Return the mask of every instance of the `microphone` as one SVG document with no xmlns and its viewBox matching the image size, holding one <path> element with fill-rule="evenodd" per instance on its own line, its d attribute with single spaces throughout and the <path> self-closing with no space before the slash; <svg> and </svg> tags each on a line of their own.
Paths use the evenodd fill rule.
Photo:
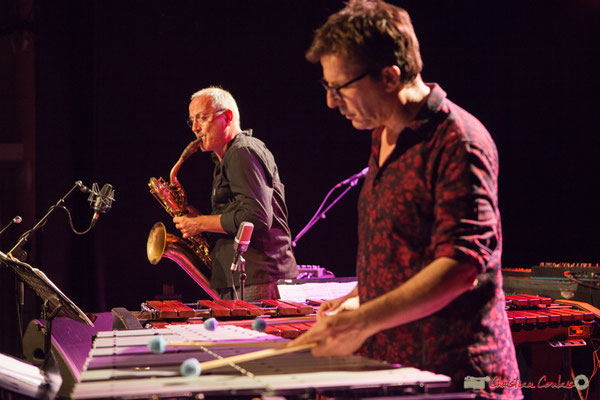
<svg viewBox="0 0 600 400">
<path fill-rule="evenodd" d="M 253 231 L 254 225 L 249 222 L 242 222 L 238 229 L 238 231 L 233 244 L 234 252 L 234 258 L 231 267 L 231 271 L 236 271 L 238 266 L 239 260 L 242 254 L 247 250 L 250 243 L 250 239 Z"/>
<path fill-rule="evenodd" d="M 22 222 L 22 218 L 20 216 L 16 216 L 0 231 L 0 235 L 2 235 L 6 229 L 14 223 L 14 224 L 18 224 Z"/>
<path fill-rule="evenodd" d="M 90 205 L 94 211 L 93 220 L 97 220 L 100 213 L 105 213 L 109 211 L 112 205 L 112 202 L 115 201 L 114 196 L 115 192 L 111 184 L 106 183 L 100 191 L 97 183 L 93 183 L 90 195 L 88 199 L 90 201 Z"/>
<path fill-rule="evenodd" d="M 242 222 L 239 227 L 238 232 L 234 241 L 234 251 L 241 253 L 244 253 L 247 249 L 250 243 L 250 239 L 253 231 L 254 225 L 249 222 Z"/>
<path fill-rule="evenodd" d="M 358 173 L 357 173 L 342 181 L 335 186 L 337 188 L 350 184 L 352 186 L 356 185 L 359 179 L 364 178 L 368 172 L 369 168 L 368 166 Z"/>
</svg>

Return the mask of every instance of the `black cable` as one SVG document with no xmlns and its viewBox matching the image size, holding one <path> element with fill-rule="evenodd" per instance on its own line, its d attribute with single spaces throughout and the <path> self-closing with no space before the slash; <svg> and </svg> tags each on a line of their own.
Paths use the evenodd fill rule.
<svg viewBox="0 0 600 400">
<path fill-rule="evenodd" d="M 82 185 L 81 181 L 77 181 L 74 185 L 56 204 L 51 206 L 46 213 L 38 223 L 32 228 L 21 235 L 15 246 L 8 252 L 11 253 L 14 251 L 28 240 L 30 234 L 42 228 L 46 224 L 49 217 L 56 208 L 60 208 L 66 211 L 68 215 L 70 227 L 71 227 L 72 231 L 78 235 L 82 235 L 88 232 L 92 229 L 96 222 L 97 218 L 97 214 L 95 214 L 90 225 L 86 230 L 82 232 L 78 232 L 74 227 L 72 222 L 72 218 L 70 212 L 64 205 L 65 199 L 74 191 L 75 191 L 78 187 L 81 191 Z"/>
<path fill-rule="evenodd" d="M 233 293 L 234 295 L 234 299 L 232 296 L 232 299 L 237 300 L 239 300 L 238 294 L 237 293 L 235 284 L 234 279 L 234 274 L 232 269 L 231 272 L 231 277 Z"/>
<path fill-rule="evenodd" d="M 77 231 L 73 224 L 72 217 L 70 212 L 67 207 L 60 205 L 62 206 L 58 206 L 63 209 L 67 213 L 70 227 L 73 232 L 74 233 L 78 235 L 83 235 L 88 233 L 94 226 L 97 220 L 97 218 L 92 218 L 92 220 L 89 226 L 85 231 L 81 231 L 81 232 Z"/>
</svg>

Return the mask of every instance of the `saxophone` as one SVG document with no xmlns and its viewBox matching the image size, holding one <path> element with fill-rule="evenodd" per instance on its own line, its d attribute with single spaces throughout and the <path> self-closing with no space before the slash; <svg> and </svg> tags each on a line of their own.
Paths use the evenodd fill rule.
<svg viewBox="0 0 600 400">
<path fill-rule="evenodd" d="M 147 242 L 147 257 L 151 264 L 155 265 L 164 257 L 174 261 L 200 286 L 214 299 L 220 298 L 210 287 L 208 276 L 211 274 L 212 261 L 209 254 L 210 250 L 207 242 L 201 234 L 191 237 L 185 240 L 167 232 L 163 222 L 157 222 L 150 231 Z M 185 148 L 176 164 L 172 168 L 170 174 L 170 183 L 166 183 L 162 177 L 157 178 L 151 177 L 148 184 L 152 194 L 172 217 L 186 215 L 188 206 L 186 194 L 177 178 L 177 174 L 183 162 L 198 150 L 202 139 L 195 139 Z"/>
</svg>

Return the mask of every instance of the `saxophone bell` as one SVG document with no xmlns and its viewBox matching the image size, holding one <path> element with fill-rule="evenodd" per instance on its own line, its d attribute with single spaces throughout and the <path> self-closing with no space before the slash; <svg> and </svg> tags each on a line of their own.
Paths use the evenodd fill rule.
<svg viewBox="0 0 600 400">
<path fill-rule="evenodd" d="M 147 241 L 147 257 L 149 261 L 152 265 L 156 265 L 160 261 L 164 254 L 166 248 L 167 240 L 167 235 L 165 225 L 161 222 L 155 223 L 150 232 Z"/>
<path fill-rule="evenodd" d="M 147 239 L 147 257 L 151 264 L 156 265 L 163 257 L 170 259 L 178 264 L 212 299 L 219 299 L 218 294 L 211 289 L 209 281 L 206 276 L 210 276 L 210 270 L 206 268 L 205 264 L 184 240 L 172 234 L 167 233 L 163 222 L 156 222 L 152 228 Z"/>
</svg>

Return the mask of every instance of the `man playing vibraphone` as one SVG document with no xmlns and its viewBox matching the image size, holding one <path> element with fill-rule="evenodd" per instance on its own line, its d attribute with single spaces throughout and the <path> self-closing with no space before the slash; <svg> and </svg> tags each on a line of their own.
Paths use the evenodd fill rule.
<svg viewBox="0 0 600 400">
<path fill-rule="evenodd" d="M 466 377 L 484 378 L 486 388 L 477 392 L 484 398 L 522 398 L 521 390 L 500 386 L 491 389 L 489 382 L 511 382 L 519 378 L 514 347 L 505 311 L 500 266 L 502 237 L 497 198 L 498 157 L 496 147 L 485 127 L 474 117 L 447 99 L 446 94 L 437 84 L 425 84 L 421 77 L 422 63 L 417 39 L 408 12 L 380 1 L 355 0 L 331 17 L 316 32 L 306 56 L 310 62 L 320 62 L 328 107 L 339 110 L 358 130 L 371 130 L 372 142 L 369 169 L 359 199 L 359 239 L 357 261 L 358 288 L 345 297 L 327 302 L 320 308 L 318 324 L 291 344 L 318 343 L 312 350 L 314 355 L 346 355 L 359 350 L 366 356 L 450 375 L 454 390 L 463 390 Z M 355 309 L 346 308 L 347 300 L 358 297 L 361 305 Z"/>
</svg>

